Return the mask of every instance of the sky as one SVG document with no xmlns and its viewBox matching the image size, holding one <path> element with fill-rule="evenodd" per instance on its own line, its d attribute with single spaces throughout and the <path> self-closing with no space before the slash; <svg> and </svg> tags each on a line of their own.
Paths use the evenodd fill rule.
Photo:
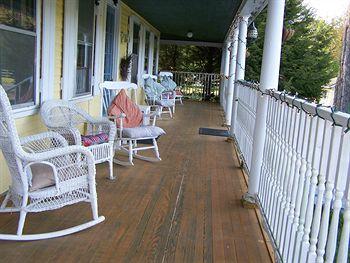
<svg viewBox="0 0 350 263">
<path fill-rule="evenodd" d="M 311 7 L 315 9 L 317 15 L 323 18 L 328 21 L 330 21 L 334 18 L 340 17 L 344 15 L 349 5 L 350 1 L 350 0 L 304 0 L 305 3 Z"/>
</svg>

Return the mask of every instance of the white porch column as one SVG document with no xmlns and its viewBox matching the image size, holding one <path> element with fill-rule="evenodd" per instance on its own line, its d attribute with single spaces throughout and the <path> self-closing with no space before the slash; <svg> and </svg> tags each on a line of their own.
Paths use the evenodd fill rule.
<svg viewBox="0 0 350 263">
<path fill-rule="evenodd" d="M 229 76 L 227 85 L 226 90 L 226 116 L 226 124 L 230 126 L 231 120 L 232 103 L 233 97 L 233 91 L 235 78 L 236 64 L 236 59 L 238 44 L 238 28 L 236 28 L 233 35 L 232 42 L 230 46 L 230 57 L 229 72 L 228 76 Z"/>
<path fill-rule="evenodd" d="M 225 76 L 223 84 L 223 104 L 222 106 L 224 110 L 225 113 L 226 111 L 226 106 L 227 92 L 228 80 L 226 77 L 230 76 L 229 75 L 230 54 L 229 48 L 231 44 L 230 40 L 229 42 L 228 40 L 225 45 L 226 53 L 225 51 L 224 72 L 224 76 Z"/>
<path fill-rule="evenodd" d="M 284 14 L 285 0 L 269 0 L 268 5 L 268 10 L 267 21 L 265 31 L 265 38 L 260 83 L 260 87 L 262 90 L 271 89 L 277 89 L 278 85 L 282 39 L 282 33 Z M 263 155 L 263 151 L 265 140 L 266 132 L 267 100 L 267 96 L 258 96 L 257 113 L 253 139 L 253 154 L 252 158 L 248 192 L 245 196 L 245 201 L 255 202 L 256 195 L 258 192 Z"/>
<path fill-rule="evenodd" d="M 233 99 L 232 104 L 230 128 L 230 134 L 233 138 L 234 132 L 234 128 L 236 121 L 237 114 L 238 98 L 238 89 L 236 83 L 237 80 L 243 80 L 245 76 L 246 51 L 247 41 L 247 33 L 249 16 L 243 16 L 240 21 L 239 26 L 238 46 L 237 57 L 237 63 L 235 77 Z"/>
<path fill-rule="evenodd" d="M 222 51 L 221 66 L 220 73 L 222 77 L 220 84 L 220 104 L 223 108 L 224 106 L 224 99 L 225 81 L 226 77 L 225 73 L 226 59 L 228 51 L 227 48 L 227 42 L 224 42 L 222 47 Z"/>
</svg>

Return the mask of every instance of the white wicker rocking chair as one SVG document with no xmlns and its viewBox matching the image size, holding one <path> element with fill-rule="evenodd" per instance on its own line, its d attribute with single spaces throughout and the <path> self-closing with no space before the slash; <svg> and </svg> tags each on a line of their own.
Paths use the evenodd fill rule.
<svg viewBox="0 0 350 263">
<path fill-rule="evenodd" d="M 156 162 L 161 160 L 156 139 L 160 135 L 166 133 L 160 128 L 155 125 L 157 116 L 159 116 L 159 107 L 155 105 L 156 110 L 149 113 L 143 113 L 144 124 L 146 119 L 152 118 L 151 125 L 143 125 L 133 128 L 123 128 L 123 119 L 128 116 L 124 114 L 120 114 L 120 116 L 107 116 L 112 120 L 114 120 L 117 127 L 117 132 L 115 144 L 115 149 L 128 153 L 128 162 L 122 161 L 114 157 L 114 162 L 123 166 L 134 165 L 133 160 L 134 157 L 145 161 Z M 100 84 L 100 87 L 103 100 L 103 111 L 107 115 L 109 107 L 115 95 L 123 89 L 134 91 L 135 97 L 136 99 L 136 91 L 138 87 L 136 84 L 125 81 L 106 81 Z M 139 154 L 139 152 L 144 150 L 153 150 L 156 158 L 144 156 Z M 152 146 L 138 146 L 143 140 L 148 140 L 152 141 Z M 132 135 L 135 132 L 139 134 L 136 137 Z M 120 119 L 120 125 L 117 124 L 117 119 Z M 143 111 L 141 105 L 137 106 Z"/>
<path fill-rule="evenodd" d="M 12 182 L 0 208 L 0 213 L 9 212 L 20 212 L 17 234 L 0 234 L 0 240 L 16 240 L 20 241 L 29 240 L 35 240 L 59 237 L 77 232 L 93 226 L 103 221 L 104 217 L 98 215 L 97 196 L 95 182 L 95 168 L 93 156 L 86 148 L 78 146 L 69 146 L 66 140 L 59 134 L 52 132 L 48 132 L 35 135 L 20 139 L 18 135 L 12 114 L 12 109 L 7 96 L 0 84 L 0 147 L 8 166 L 12 178 Z M 27 213 L 32 212 L 39 212 L 61 208 L 65 206 L 74 204 L 79 202 L 89 202 L 91 205 L 93 219 L 86 223 L 63 230 L 53 232 L 37 234 L 22 234 Z M 42 179 L 38 181 L 39 177 L 39 170 L 46 169 L 46 174 L 50 175 L 50 185 L 43 185 L 34 190 L 34 183 L 42 182 Z M 10 202 L 13 206 L 8 206 Z"/>
<path fill-rule="evenodd" d="M 157 76 L 148 74 L 143 74 L 142 77 L 142 87 L 144 91 L 146 98 L 146 102 L 147 104 L 152 106 L 157 105 L 160 107 L 160 117 L 164 114 L 169 114 L 169 118 L 173 118 L 173 114 L 175 113 L 175 105 L 176 93 L 172 91 L 167 91 L 160 93 L 152 88 L 154 87 L 151 88 L 147 86 L 147 81 L 150 81 L 152 86 L 155 82 L 156 83 L 162 87 L 162 85 L 161 84 L 156 82 L 157 78 Z M 168 110 L 164 110 L 165 107 Z"/>
<path fill-rule="evenodd" d="M 82 145 L 82 136 L 78 128 L 79 125 L 87 124 L 87 135 L 96 135 L 102 133 L 102 132 L 108 135 L 108 142 L 86 146 L 93 154 L 96 164 L 107 162 L 109 163 L 109 179 L 114 180 L 115 178 L 113 174 L 114 139 L 116 134 L 116 128 L 113 122 L 110 121 L 106 118 L 101 118 L 97 119 L 92 117 L 83 110 L 71 102 L 60 100 L 51 100 L 44 102 L 41 108 L 41 116 L 44 123 L 49 130 L 60 133 L 71 145 Z"/>
</svg>

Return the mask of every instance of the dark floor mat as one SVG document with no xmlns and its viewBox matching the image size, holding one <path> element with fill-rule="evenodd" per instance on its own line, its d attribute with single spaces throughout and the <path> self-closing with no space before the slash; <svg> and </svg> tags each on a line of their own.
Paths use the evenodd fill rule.
<svg viewBox="0 0 350 263">
<path fill-rule="evenodd" d="M 206 135 L 217 136 L 224 137 L 228 137 L 229 135 L 227 130 L 214 129 L 210 128 L 199 128 L 199 134 Z"/>
</svg>

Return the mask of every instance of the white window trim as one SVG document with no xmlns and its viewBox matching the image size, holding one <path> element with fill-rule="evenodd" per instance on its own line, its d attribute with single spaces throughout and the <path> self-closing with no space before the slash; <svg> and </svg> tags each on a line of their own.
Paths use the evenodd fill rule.
<svg viewBox="0 0 350 263">
<path fill-rule="evenodd" d="M 155 66 L 156 73 L 154 74 L 158 75 L 159 68 L 158 70 L 159 63 L 160 47 L 160 35 L 156 35 L 157 37 L 157 43 L 155 43 L 157 46 L 157 52 L 155 62 L 156 60 L 156 68 Z M 152 70 L 153 72 L 153 69 Z"/>
<path fill-rule="evenodd" d="M 143 65 L 144 59 L 144 48 L 145 28 L 138 17 L 134 16 L 130 16 L 129 27 L 129 34 L 128 53 L 129 55 L 132 54 L 133 46 L 133 27 L 135 23 L 139 25 L 140 25 L 140 40 L 139 47 L 138 68 L 137 73 L 138 71 L 138 78 L 137 83 L 139 86 L 141 79 L 141 77 L 143 72 L 144 64 Z M 130 79 L 130 77 L 127 78 Z"/>
<path fill-rule="evenodd" d="M 154 33 L 149 28 L 145 26 L 144 35 L 143 55 L 143 60 L 142 75 L 144 72 L 145 57 L 146 47 L 146 33 L 148 30 L 149 34 L 149 42 L 148 59 L 147 74 L 151 74 L 150 67 L 150 66 L 153 62 L 150 61 L 153 60 L 152 53 L 153 52 L 152 49 L 153 48 L 152 41 Z"/>
<path fill-rule="evenodd" d="M 77 56 L 77 42 L 78 20 L 78 0 L 65 0 L 64 7 L 65 7 L 64 14 L 64 25 L 63 62 L 62 95 L 63 99 L 67 100 L 73 98 L 73 88 L 76 84 L 75 85 L 76 78 Z"/>
<path fill-rule="evenodd" d="M 149 57 L 148 74 L 154 75 L 153 74 L 153 69 L 154 53 L 154 45 L 155 35 L 152 31 L 150 34 L 150 42 Z"/>
<path fill-rule="evenodd" d="M 106 22 L 107 10 L 107 0 L 102 0 L 98 6 L 95 6 L 96 26 L 94 25 L 96 31 L 95 36 L 94 42 L 95 50 L 93 53 L 94 56 L 93 61 L 94 74 L 93 79 L 92 95 L 95 96 L 100 94 L 99 84 L 104 81 L 104 67 L 105 45 Z"/>
<path fill-rule="evenodd" d="M 37 0 L 36 3 L 36 45 L 35 43 L 36 52 L 35 61 L 36 59 L 35 72 L 35 77 L 34 75 L 35 80 L 34 93 L 35 91 L 34 100 L 34 105 L 21 107 L 19 108 L 13 109 L 14 118 L 20 118 L 38 113 L 40 98 L 40 92 L 42 84 L 42 82 L 40 78 L 40 72 L 41 68 L 40 61 L 41 61 L 40 56 L 41 33 L 41 12 L 42 0 Z"/>
<path fill-rule="evenodd" d="M 113 72 L 112 77 L 114 81 L 117 81 L 119 77 L 119 62 L 120 56 L 119 52 L 120 48 L 120 28 L 121 16 L 120 5 L 119 1 L 116 7 L 114 3 L 112 0 L 108 0 L 108 5 L 115 9 L 115 19 L 114 30 L 115 28 L 114 37 L 114 46 L 113 48 L 115 60 L 114 58 L 113 63 Z M 106 18 L 105 16 L 105 20 L 106 22 Z"/>
<path fill-rule="evenodd" d="M 42 63 L 41 95 L 41 103 L 46 100 L 53 99 L 55 78 L 55 66 L 56 68 L 55 59 L 55 53 L 56 17 L 56 1 L 43 1 L 43 21 L 42 44 Z"/>
</svg>

